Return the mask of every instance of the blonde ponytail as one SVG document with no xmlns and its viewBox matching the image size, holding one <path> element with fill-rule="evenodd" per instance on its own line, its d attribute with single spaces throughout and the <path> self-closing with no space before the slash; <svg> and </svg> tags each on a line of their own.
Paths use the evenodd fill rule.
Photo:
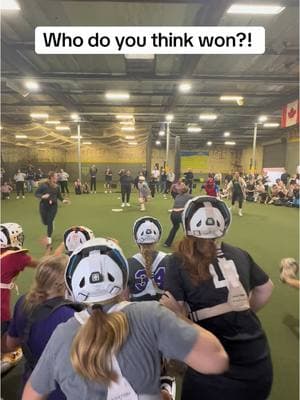
<svg viewBox="0 0 300 400">
<path fill-rule="evenodd" d="M 121 312 L 115 312 L 108 314 L 97 308 L 93 309 L 90 317 L 86 323 L 80 328 L 73 341 L 71 349 L 71 363 L 76 372 L 86 379 L 108 385 L 112 381 L 117 381 L 117 374 L 112 369 L 111 355 L 117 355 L 127 337 L 129 332 L 129 327 L 127 318 L 125 314 Z"/>
<path fill-rule="evenodd" d="M 155 254 L 155 244 L 142 244 L 144 245 L 140 245 L 140 250 L 141 254 L 143 257 L 145 262 L 145 266 L 146 274 L 149 279 L 152 279 L 152 274 L 153 276 L 152 269 L 152 265 L 154 260 Z"/>
</svg>

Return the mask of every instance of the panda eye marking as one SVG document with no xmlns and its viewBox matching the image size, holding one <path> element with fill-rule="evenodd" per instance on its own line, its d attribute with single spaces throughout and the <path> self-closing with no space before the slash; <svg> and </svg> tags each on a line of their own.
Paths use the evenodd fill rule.
<svg viewBox="0 0 300 400">
<path fill-rule="evenodd" d="M 115 278 L 109 273 L 108 272 L 108 277 L 109 281 L 114 282 L 115 280 Z"/>
<path fill-rule="evenodd" d="M 82 278 L 79 284 L 80 289 L 81 288 L 84 287 L 85 283 L 85 278 Z"/>
<path fill-rule="evenodd" d="M 217 226 L 220 227 L 220 224 L 218 220 L 217 222 Z"/>
<path fill-rule="evenodd" d="M 195 225 L 198 227 L 200 227 L 202 222 L 201 220 Z"/>
</svg>

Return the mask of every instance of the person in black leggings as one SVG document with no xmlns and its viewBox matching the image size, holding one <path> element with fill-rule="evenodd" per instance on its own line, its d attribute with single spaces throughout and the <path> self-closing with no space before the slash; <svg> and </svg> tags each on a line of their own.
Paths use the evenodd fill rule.
<svg viewBox="0 0 300 400">
<path fill-rule="evenodd" d="M 130 170 L 127 170 L 126 173 L 125 173 L 120 174 L 119 172 L 120 177 L 121 191 L 122 203 L 121 207 L 125 207 L 125 203 L 129 208 L 130 204 L 130 198 L 131 190 L 133 182 L 133 177 L 132 179 Z"/>
<path fill-rule="evenodd" d="M 56 215 L 58 206 L 57 204 L 58 200 L 59 200 L 66 204 L 70 203 L 68 199 L 63 199 L 59 186 L 57 184 L 57 173 L 51 171 L 48 175 L 48 180 L 40 185 L 36 191 L 35 196 L 40 199 L 39 209 L 42 221 L 43 224 L 47 226 L 47 246 L 51 247 L 52 241 L 51 237 L 53 232 L 53 222 Z"/>
</svg>

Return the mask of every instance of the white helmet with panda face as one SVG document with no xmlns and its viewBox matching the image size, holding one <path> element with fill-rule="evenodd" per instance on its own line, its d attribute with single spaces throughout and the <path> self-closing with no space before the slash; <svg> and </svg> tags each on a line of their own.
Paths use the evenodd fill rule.
<svg viewBox="0 0 300 400">
<path fill-rule="evenodd" d="M 136 220 L 133 227 L 133 231 L 134 239 L 137 244 L 153 244 L 159 242 L 162 234 L 162 228 L 160 223 L 157 219 L 150 216 L 146 216 L 140 218 Z"/>
<path fill-rule="evenodd" d="M 69 255 L 78 247 L 87 241 L 95 238 L 93 231 L 87 227 L 83 226 L 74 226 L 67 229 L 64 233 L 64 242 L 65 248 L 66 250 Z"/>
<path fill-rule="evenodd" d="M 15 248 L 22 249 L 24 241 L 24 235 L 22 227 L 19 224 L 15 223 L 5 223 L 0 225 L 0 242 L 1 248 L 11 247 Z"/>
<path fill-rule="evenodd" d="M 109 239 L 100 238 L 96 238 L 86 242 L 75 250 L 70 257 L 65 274 L 65 280 L 68 291 L 71 296 L 73 301 L 89 304 L 106 301 L 114 298 L 120 294 L 126 288 L 128 277 L 128 263 L 120 247 L 113 241 Z"/>
<path fill-rule="evenodd" d="M 219 238 L 225 235 L 231 223 L 231 214 L 226 204 L 222 201 L 212 196 L 198 196 L 189 200 L 185 206 L 182 216 L 182 220 L 184 231 L 186 236 L 191 236 L 206 239 L 214 239 Z"/>
</svg>

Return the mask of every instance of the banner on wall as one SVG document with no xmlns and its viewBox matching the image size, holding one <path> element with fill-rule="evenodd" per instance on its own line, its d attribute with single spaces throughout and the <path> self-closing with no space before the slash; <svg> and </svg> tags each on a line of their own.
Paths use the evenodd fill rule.
<svg viewBox="0 0 300 400">
<path fill-rule="evenodd" d="M 209 151 L 194 151 L 190 150 L 192 151 L 182 151 L 180 152 L 181 162 L 181 171 L 184 172 L 190 168 L 195 173 L 200 173 L 205 171 L 206 172 L 208 168 L 208 163 Z"/>
<path fill-rule="evenodd" d="M 299 100 L 296 100 L 292 102 L 283 107 L 281 119 L 281 127 L 284 128 L 299 124 Z"/>
</svg>

